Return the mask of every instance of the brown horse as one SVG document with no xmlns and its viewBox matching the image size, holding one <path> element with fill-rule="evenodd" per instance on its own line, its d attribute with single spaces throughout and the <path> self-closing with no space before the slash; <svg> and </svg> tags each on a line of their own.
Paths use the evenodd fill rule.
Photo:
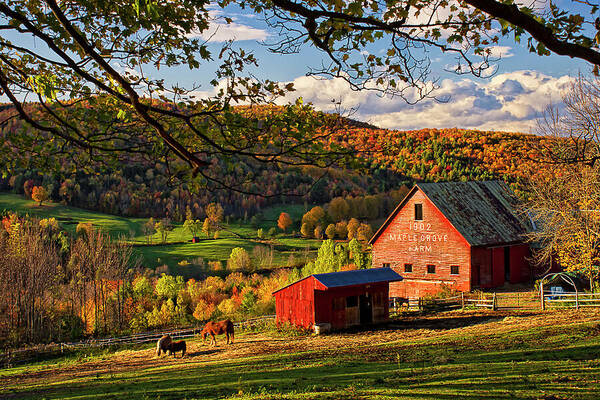
<svg viewBox="0 0 600 400">
<path fill-rule="evenodd" d="M 186 351 L 186 342 L 182 340 L 183 341 L 172 342 L 170 346 L 170 350 L 174 357 L 176 352 L 181 351 L 182 353 L 182 359 L 185 355 Z"/>
<path fill-rule="evenodd" d="M 160 338 L 157 342 L 156 353 L 157 357 L 161 355 L 161 351 L 167 354 L 169 354 L 166 352 L 170 351 L 170 347 L 172 343 L 172 339 L 169 335 L 165 335 Z"/>
<path fill-rule="evenodd" d="M 231 338 L 231 344 L 233 344 L 234 338 L 234 327 L 233 323 L 229 320 L 221 320 L 223 321 L 216 322 L 210 321 L 206 324 L 201 333 L 204 343 L 208 335 L 211 335 L 211 344 L 216 345 L 216 340 L 215 335 L 226 334 L 227 338 L 227 344 L 230 344 L 230 336 Z"/>
</svg>

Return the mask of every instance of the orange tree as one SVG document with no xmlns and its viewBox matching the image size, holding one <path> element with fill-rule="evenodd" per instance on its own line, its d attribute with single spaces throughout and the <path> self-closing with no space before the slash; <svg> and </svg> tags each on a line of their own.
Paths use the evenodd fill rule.
<svg viewBox="0 0 600 400">
<path fill-rule="evenodd" d="M 279 216 L 277 223 L 278 227 L 284 231 L 284 233 L 291 224 L 292 224 L 292 220 L 288 213 L 282 212 Z"/>
<path fill-rule="evenodd" d="M 43 186 L 34 186 L 32 190 L 31 195 L 32 199 L 37 202 L 38 202 L 40 206 L 41 206 L 44 201 L 48 200 L 49 196 L 47 191 L 46 190 Z"/>
</svg>

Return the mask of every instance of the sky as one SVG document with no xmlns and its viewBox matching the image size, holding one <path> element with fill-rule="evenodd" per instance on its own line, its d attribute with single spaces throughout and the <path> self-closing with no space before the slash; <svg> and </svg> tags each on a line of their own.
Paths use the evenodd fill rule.
<svg viewBox="0 0 600 400">
<path fill-rule="evenodd" d="M 293 82 L 297 90 L 277 102 L 281 103 L 294 101 L 299 97 L 319 110 L 330 112 L 338 110 L 352 111 L 351 117 L 384 128 L 405 130 L 427 128 L 461 128 L 536 133 L 537 122 L 548 106 L 560 104 L 561 96 L 578 75 L 590 76 L 592 67 L 586 62 L 563 56 L 540 56 L 530 53 L 526 47 L 526 39 L 519 44 L 508 38 L 493 46 L 493 55 L 500 59 L 492 66 L 493 73 L 483 79 L 469 75 L 459 75 L 449 71 L 456 62 L 455 57 L 433 50 L 429 53 L 431 76 L 437 85 L 432 98 L 409 104 L 401 98 L 384 96 L 372 91 L 354 91 L 341 79 L 321 79 L 306 75 L 311 68 L 318 68 L 326 59 L 324 54 L 305 44 L 297 54 L 283 55 L 271 53 L 267 44 L 276 42 L 280 38 L 278 32 L 268 27 L 262 17 L 230 6 L 224 10 L 215 8 L 210 11 L 214 19 L 209 30 L 193 35 L 207 41 L 212 54 L 217 54 L 225 41 L 235 39 L 235 46 L 254 53 L 260 65 L 250 71 L 260 79 L 268 79 L 285 83 Z M 215 76 L 216 61 L 191 71 L 185 67 L 156 69 L 151 66 L 144 66 L 144 74 L 153 78 L 164 78 L 167 83 L 190 87 L 200 85 L 196 93 L 200 97 L 213 95 L 216 89 L 208 84 Z M 386 42 L 381 41 L 366 49 L 376 55 L 387 51 Z M 573 0 L 554 0 L 556 5 L 573 8 Z M 535 0 L 536 7 L 547 7 L 545 0 Z M 40 45 L 25 38 L 25 46 Z M 226 24 L 223 17 L 231 18 L 232 23 Z M 3 96 L 0 101 L 8 101 Z"/>
<path fill-rule="evenodd" d="M 455 62 L 455 58 L 431 52 L 431 77 L 436 80 L 437 88 L 433 93 L 436 99 L 426 99 L 412 105 L 399 98 L 383 97 L 374 92 L 366 91 L 356 92 L 340 79 L 321 79 L 305 76 L 311 67 L 318 67 L 325 58 L 323 54 L 306 45 L 298 55 L 280 55 L 269 53 L 264 43 L 275 42 L 278 38 L 278 33 L 269 29 L 257 15 L 227 10 L 218 14 L 234 19 L 231 25 L 215 22 L 209 31 L 199 35 L 211 42 L 211 47 L 215 49 L 226 39 L 235 39 L 237 46 L 254 51 L 261 65 L 255 72 L 257 76 L 283 82 L 294 82 L 296 91 L 281 101 L 292 101 L 299 96 L 322 111 L 334 111 L 336 107 L 345 110 L 353 110 L 353 118 L 384 128 L 398 129 L 445 128 L 460 128 L 537 133 L 537 122 L 547 107 L 559 104 L 563 93 L 569 88 L 570 82 L 580 74 L 589 76 L 592 68 L 585 62 L 555 55 L 542 57 L 528 52 L 525 43 L 518 44 L 511 40 L 505 40 L 494 47 L 494 54 L 501 59 L 493 67 L 494 74 L 486 78 L 479 78 L 469 75 L 459 75 L 448 71 Z M 178 74 L 178 80 L 188 84 L 192 81 L 203 83 L 203 77 Z M 371 51 L 380 52 L 386 50 L 375 46 Z M 210 89 L 203 93 L 201 88 L 200 95 L 207 95 L 211 93 Z"/>
</svg>

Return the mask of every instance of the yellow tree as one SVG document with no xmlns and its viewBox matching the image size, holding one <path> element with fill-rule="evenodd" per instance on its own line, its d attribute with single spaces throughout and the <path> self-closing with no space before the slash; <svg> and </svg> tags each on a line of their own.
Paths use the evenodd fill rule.
<svg viewBox="0 0 600 400">
<path fill-rule="evenodd" d="M 205 207 L 206 218 L 204 223 L 205 227 L 208 224 L 208 230 L 203 226 L 203 230 L 209 237 L 210 231 L 218 232 L 221 228 L 221 223 L 223 219 L 224 211 L 222 207 L 219 203 L 210 203 Z"/>
<path fill-rule="evenodd" d="M 530 238 L 540 245 L 536 255 L 539 262 L 551 262 L 556 259 L 565 270 L 585 275 L 590 281 L 590 288 L 597 279 L 600 269 L 599 254 L 600 236 L 600 128 L 600 82 L 596 79 L 590 80 L 581 77 L 572 83 L 569 91 L 563 95 L 563 108 L 549 108 L 540 124 L 540 132 L 549 138 L 539 142 L 539 155 L 547 164 L 531 177 L 531 194 L 527 211 L 535 226 Z"/>
<path fill-rule="evenodd" d="M 589 280 L 591 289 L 600 272 L 600 198 L 599 171 L 595 167 L 576 165 L 552 168 L 536 177 L 530 202 L 528 212 L 533 218 L 536 228 L 531 235 L 532 240 L 542 245 L 536 255 L 539 262 L 550 262 L 554 259 L 558 261 L 561 267 L 567 271 L 586 276 Z"/>
<path fill-rule="evenodd" d="M 44 201 L 48 200 L 49 196 L 48 192 L 46 190 L 43 186 L 34 186 L 32 190 L 31 196 L 33 200 L 39 203 L 40 207 Z"/>
</svg>

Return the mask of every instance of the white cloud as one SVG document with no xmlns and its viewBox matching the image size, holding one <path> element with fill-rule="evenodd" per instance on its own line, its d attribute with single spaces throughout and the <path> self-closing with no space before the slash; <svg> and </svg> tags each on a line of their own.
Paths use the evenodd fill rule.
<svg viewBox="0 0 600 400">
<path fill-rule="evenodd" d="M 268 31 L 233 22 L 228 24 L 224 23 L 211 23 L 209 27 L 206 31 L 196 34 L 190 35 L 194 37 L 199 37 L 210 42 L 224 42 L 230 40 L 243 41 L 254 40 L 258 41 L 265 40 L 268 36 Z"/>
<path fill-rule="evenodd" d="M 424 100 L 414 105 L 408 105 L 402 99 L 381 97 L 375 93 L 364 91 L 358 92 L 350 90 L 345 82 L 340 79 L 317 80 L 310 77 L 300 77 L 294 80 L 296 91 L 285 100 L 293 100 L 298 97 L 303 97 L 304 101 L 313 103 L 316 108 L 326 111 L 335 111 L 335 102 L 340 100 L 346 109 L 359 108 L 354 118 L 385 128 L 400 129 L 443 128 L 457 127 L 475 129 L 533 132 L 538 118 L 549 104 L 560 100 L 561 95 L 567 88 L 572 79 L 569 75 L 556 78 L 534 71 L 525 70 L 499 74 L 488 80 L 463 79 L 459 80 L 444 79 L 435 93 L 438 99 L 448 99 L 444 103 L 431 99 Z"/>
<path fill-rule="evenodd" d="M 512 53 L 512 48 L 508 46 L 491 46 L 490 48 L 489 46 L 490 53 L 490 57 L 496 59 L 494 58 L 499 58 L 503 59 L 508 58 L 514 56 L 514 53 Z"/>
<path fill-rule="evenodd" d="M 230 19 L 229 23 L 225 22 L 225 13 L 219 9 L 212 9 L 208 11 L 211 20 L 208 29 L 202 32 L 194 32 L 187 37 L 203 38 L 201 39 L 211 42 L 225 42 L 230 40 L 241 41 L 255 40 L 259 41 L 267 39 L 269 35 L 268 31 L 237 22 L 242 17 L 245 19 L 252 19 L 256 16 L 252 14 L 247 15 L 231 13 L 227 13 L 226 17 Z"/>
</svg>

